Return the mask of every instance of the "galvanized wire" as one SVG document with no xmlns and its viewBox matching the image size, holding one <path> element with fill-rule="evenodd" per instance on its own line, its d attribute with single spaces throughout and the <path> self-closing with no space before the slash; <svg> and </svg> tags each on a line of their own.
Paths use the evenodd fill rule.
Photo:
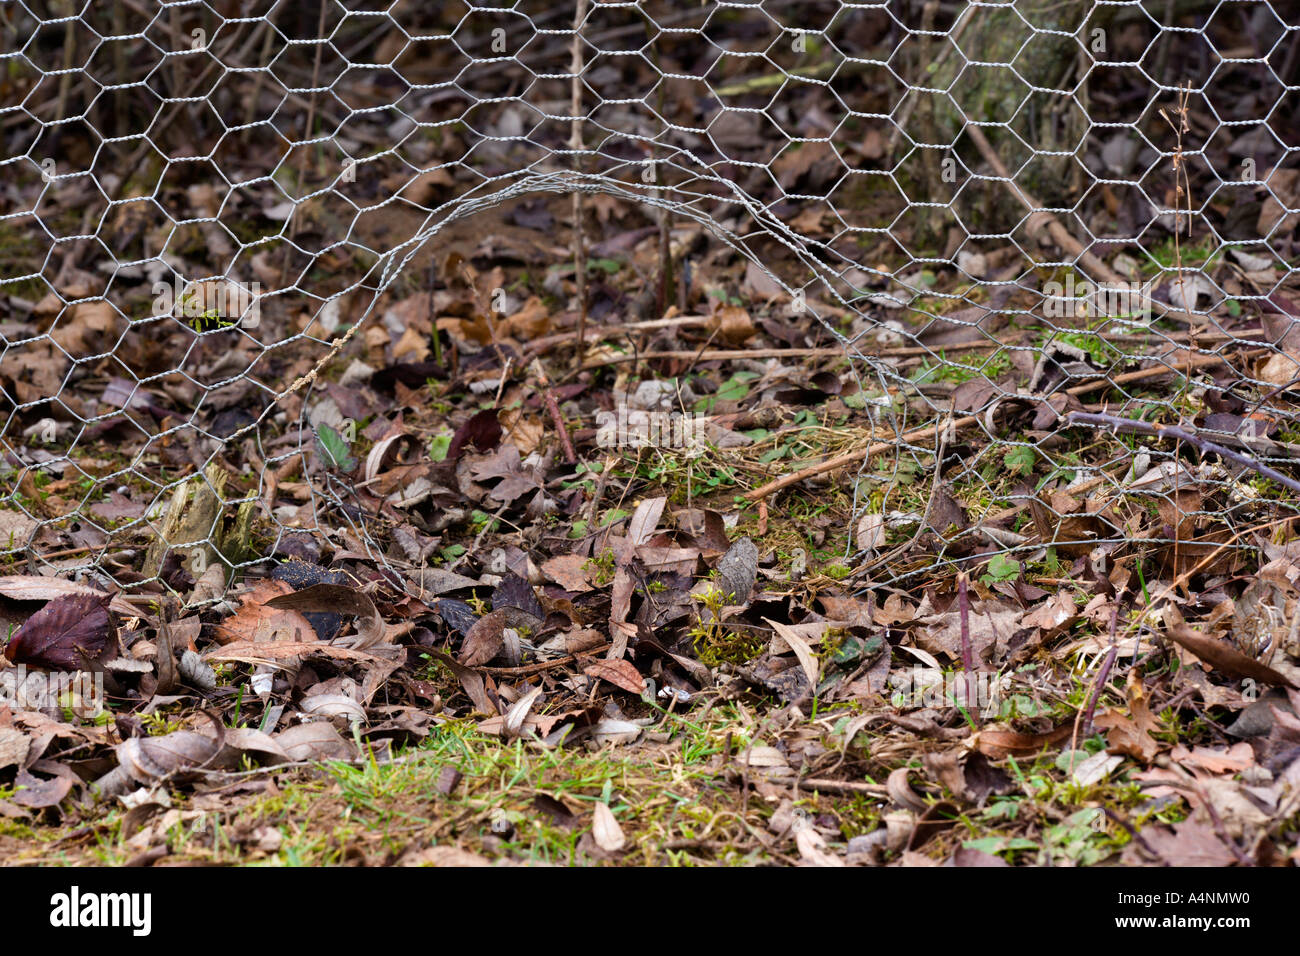
<svg viewBox="0 0 1300 956">
<path fill-rule="evenodd" d="M 1232 393 L 1271 437 L 1207 430 L 1285 472 L 1293 461 L 1285 365 L 1299 354 L 1287 332 L 1295 267 L 1300 36 L 1292 5 L 1278 2 L 854 3 L 592 3 L 576 25 L 571 7 L 526 0 L 497 4 L 366 4 L 333 0 L 132 0 L 119 4 L 16 0 L 0 4 L 0 345 L 3 550 L 41 573 L 68 572 L 139 584 L 133 549 L 164 534 L 169 502 L 201 481 L 222 500 L 211 529 L 166 543 L 179 554 L 216 544 L 223 515 L 270 502 L 267 471 L 302 459 L 313 508 L 269 510 L 278 541 L 351 521 L 354 536 L 382 555 L 391 547 L 349 503 L 350 489 L 321 466 L 310 417 L 319 394 L 294 356 L 327 357 L 345 326 L 368 322 L 400 282 L 422 287 L 419 263 L 452 224 L 526 197 L 559 193 L 608 194 L 698 228 L 766 277 L 841 344 L 891 452 L 863 461 L 853 499 L 907 534 L 923 519 L 932 470 L 968 520 L 934 533 L 921 559 L 879 567 L 880 580 L 900 580 L 938 562 L 985 562 L 991 552 L 1041 558 L 1047 546 L 1084 545 L 1099 557 L 1134 540 L 1138 512 L 1158 498 L 1199 524 L 1229 529 L 1214 546 L 1256 548 L 1258 527 L 1292 507 L 1247 468 L 1186 460 L 1158 441 L 1129 449 L 1101 436 L 1065 438 L 1058 415 L 1094 393 L 1116 414 L 1183 423 L 1209 393 Z M 263 463 L 254 492 L 227 493 L 213 469 L 233 447 Z M 1116 308 L 1050 283 L 1114 281 L 1131 280 Z M 1060 482 L 1099 503 L 1085 533 L 1070 501 L 1039 492 Z M 159 281 L 205 306 L 196 314 L 155 309 Z M 936 463 L 937 423 L 964 415 L 974 421 L 949 435 L 947 461 Z M 149 500 L 142 513 L 104 507 L 118 488 Z M 91 442 L 119 434 L 119 456 L 97 459 Z M 1176 109 L 1187 96 L 1193 123 L 1179 135 Z M 1239 317 L 1266 315 L 1258 332 Z"/>
</svg>

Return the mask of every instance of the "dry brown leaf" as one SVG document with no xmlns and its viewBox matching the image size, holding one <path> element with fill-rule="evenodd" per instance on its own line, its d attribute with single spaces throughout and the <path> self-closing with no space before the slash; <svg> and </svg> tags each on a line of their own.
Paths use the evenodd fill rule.
<svg viewBox="0 0 1300 956">
<path fill-rule="evenodd" d="M 738 306 L 727 305 L 718 308 L 709 316 L 709 330 L 731 345 L 740 345 L 756 334 L 756 328 L 747 310 Z"/>
<path fill-rule="evenodd" d="M 579 554 L 557 555 L 547 560 L 540 565 L 541 572 L 565 590 L 578 593 L 593 590 L 586 576 L 586 569 L 591 559 Z"/>
<path fill-rule="evenodd" d="M 1237 679 L 1251 679 L 1261 683 L 1297 689 L 1297 685 L 1278 671 L 1242 653 L 1226 642 L 1210 638 L 1185 623 L 1180 622 L 1166 629 L 1166 636 L 1224 675 Z"/>
<path fill-rule="evenodd" d="M 795 829 L 796 846 L 799 852 L 801 861 L 807 865 L 833 868 L 846 866 L 845 862 L 841 859 L 828 852 L 824 838 L 808 824 L 802 824 Z"/>
<path fill-rule="evenodd" d="M 598 660 L 583 668 L 583 673 L 590 677 L 605 680 L 631 693 L 639 695 L 643 694 L 646 686 L 644 680 L 633 664 L 623 659 L 616 660 Z"/>
<path fill-rule="evenodd" d="M 617 853 L 625 846 L 625 837 L 621 828 L 607 804 L 603 802 L 597 802 L 594 807 L 593 814 L 593 825 L 592 834 L 598 846 L 603 850 L 610 853 Z"/>
<path fill-rule="evenodd" d="M 1056 745 L 1069 738 L 1073 729 L 1071 724 L 1067 723 L 1047 733 L 1035 734 L 993 729 L 981 730 L 971 738 L 970 744 L 987 756 L 998 759 L 1010 756 L 1031 756 L 1040 752 L 1043 748 Z"/>
<path fill-rule="evenodd" d="M 541 697 L 544 688 L 540 686 L 534 688 L 513 704 L 504 716 L 503 732 L 506 737 L 515 737 L 521 734 L 523 726 L 533 707 Z"/>
<path fill-rule="evenodd" d="M 384 622 L 370 597 L 357 589 L 347 586 L 322 583 L 267 600 L 265 606 L 273 609 L 297 611 L 306 613 L 323 612 L 351 615 L 357 617 L 357 634 L 340 640 L 336 638 L 335 643 L 350 647 L 355 650 L 363 650 L 382 642 L 385 636 Z"/>
<path fill-rule="evenodd" d="M 285 582 L 269 579 L 258 582 L 248 593 L 240 596 L 241 605 L 233 615 L 213 628 L 214 639 L 220 644 L 286 641 L 300 642 L 315 636 L 315 630 L 301 613 L 292 610 L 276 609 L 265 605 L 268 600 L 293 592 L 292 586 Z"/>
<path fill-rule="evenodd" d="M 659 496 L 640 501 L 629 521 L 627 537 L 628 546 L 624 551 L 619 563 L 626 565 L 631 559 L 636 547 L 646 543 L 651 537 L 656 529 L 667 502 L 666 496 Z"/>
<path fill-rule="evenodd" d="M 44 772 L 51 772 L 55 775 L 50 778 L 38 778 L 26 769 L 19 770 L 14 779 L 15 793 L 9 798 L 12 803 L 34 809 L 41 809 L 57 806 L 66 797 L 73 787 L 81 782 L 70 769 L 47 760 L 39 761 L 33 769 L 39 768 Z"/>
<path fill-rule="evenodd" d="M 771 625 L 778 636 L 794 653 L 799 662 L 808 681 L 809 688 L 815 689 L 818 685 L 819 665 L 808 643 L 793 627 L 765 618 L 766 622 Z M 824 622 L 819 622 L 823 635 L 828 625 Z M 774 639 L 772 653 L 776 653 Z"/>
<path fill-rule="evenodd" d="M 1125 861 L 1132 863 L 1143 862 L 1140 852 L 1144 844 L 1169 866 L 1219 867 L 1234 865 L 1237 861 L 1235 855 L 1222 841 L 1211 826 L 1189 818 L 1171 827 L 1147 827 L 1142 831 L 1143 843 L 1132 843 L 1125 853 Z"/>
<path fill-rule="evenodd" d="M 181 730 L 157 737 L 128 738 L 116 747 L 116 754 L 119 765 L 133 781 L 144 786 L 152 786 L 163 780 L 179 776 L 183 777 L 196 770 L 212 768 L 222 749 L 223 740 L 197 731 Z"/>
<path fill-rule="evenodd" d="M 435 846 L 402 855 L 397 865 L 408 867 L 493 867 L 493 862 L 482 856 L 460 848 L 449 846 Z"/>
<path fill-rule="evenodd" d="M 535 627 L 541 623 L 536 617 L 516 607 L 504 606 L 489 613 L 476 621 L 467 633 L 461 649 L 459 664 L 468 667 L 478 667 L 487 664 L 501 652 L 504 646 L 504 630 L 508 627 Z"/>
<path fill-rule="evenodd" d="M 519 310 L 504 320 L 500 329 L 505 334 L 522 341 L 539 338 L 549 333 L 552 329 L 553 321 L 550 311 L 539 296 L 531 296 Z"/>
<path fill-rule="evenodd" d="M 356 755 L 355 745 L 342 737 L 329 721 L 316 720 L 311 722 L 292 726 L 274 735 L 273 740 L 280 746 L 291 761 L 352 760 Z"/>
<path fill-rule="evenodd" d="M 1203 769 L 1209 773 L 1218 775 L 1238 773 L 1255 764 L 1254 753 L 1249 743 L 1244 741 L 1222 750 L 1198 746 L 1189 751 L 1184 745 L 1178 745 L 1170 752 L 1170 759 L 1179 766 Z"/>
<path fill-rule="evenodd" d="M 0 596 L 19 601 L 49 601 L 59 597 L 74 594 L 89 594 L 98 595 L 104 593 L 84 584 L 73 581 L 37 575 L 7 575 L 0 578 Z M 110 609 L 120 614 L 139 617 L 143 616 L 137 607 L 115 595 L 108 605 Z"/>
</svg>

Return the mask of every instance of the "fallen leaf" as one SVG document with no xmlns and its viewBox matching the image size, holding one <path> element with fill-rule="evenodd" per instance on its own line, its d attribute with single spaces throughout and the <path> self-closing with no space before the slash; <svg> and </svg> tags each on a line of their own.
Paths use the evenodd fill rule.
<svg viewBox="0 0 1300 956">
<path fill-rule="evenodd" d="M 518 449 L 511 443 L 502 446 L 495 455 L 473 465 L 469 471 L 477 482 L 501 479 L 488 491 L 492 498 L 503 503 L 509 503 L 526 494 L 535 492 L 542 487 L 532 470 L 523 468 Z"/>
<path fill-rule="evenodd" d="M 530 712 L 543 693 L 543 688 L 539 686 L 534 688 L 513 704 L 504 716 L 503 731 L 506 737 L 516 737 L 521 734 L 523 725 Z"/>
<path fill-rule="evenodd" d="M 612 660 L 597 660 L 584 668 L 583 673 L 590 677 L 605 680 L 631 693 L 639 695 L 643 694 L 646 686 L 644 680 L 633 664 L 624 659 Z"/>
<path fill-rule="evenodd" d="M 249 592 L 240 596 L 241 605 L 234 614 L 213 628 L 213 637 L 218 643 L 291 641 L 300 642 L 315 636 L 315 630 L 307 619 L 297 611 L 268 607 L 265 602 L 293 592 L 292 586 L 286 582 L 273 580 L 259 581 Z"/>
<path fill-rule="evenodd" d="M 12 636 L 5 648 L 5 655 L 11 662 L 59 670 L 77 670 L 84 666 L 85 662 L 99 660 L 109 647 L 110 618 L 108 607 L 111 597 L 107 594 L 81 593 L 55 598 L 31 616 Z"/>
<path fill-rule="evenodd" d="M 621 563 L 625 564 L 631 560 L 634 548 L 647 542 L 654 533 L 667 501 L 666 496 L 659 496 L 641 501 L 637 506 L 628 524 L 628 547 L 623 553 Z"/>
<path fill-rule="evenodd" d="M 598 802 L 594 805 L 592 834 L 598 846 L 603 850 L 610 853 L 617 853 L 625 846 L 625 837 L 622 830 L 608 805 L 603 802 Z"/>
<path fill-rule="evenodd" d="M 35 809 L 39 809 L 57 806 L 68 795 L 73 785 L 79 782 L 78 778 L 67 768 L 58 767 L 59 773 L 48 779 L 36 777 L 27 770 L 20 770 L 14 778 L 15 792 L 9 799 L 15 804 Z M 54 769 L 58 765 L 51 765 L 49 761 L 39 761 L 50 769 Z"/>
<path fill-rule="evenodd" d="M 0 596 L 19 601 L 50 601 L 56 598 L 77 594 L 101 595 L 105 593 L 84 584 L 68 580 L 37 575 L 9 575 L 0 577 Z M 110 610 L 125 616 L 142 616 L 140 611 L 132 604 L 123 600 L 120 596 L 113 596 L 109 606 Z"/>
<path fill-rule="evenodd" d="M 709 331 L 717 334 L 730 345 L 740 345 L 755 335 L 757 330 L 747 310 L 739 306 L 726 305 L 716 309 L 709 317 Z"/>
<path fill-rule="evenodd" d="M 1185 623 L 1178 623 L 1166 629 L 1166 636 L 1193 653 L 1199 659 L 1225 675 L 1237 679 L 1250 679 L 1263 683 L 1296 689 L 1300 688 L 1287 677 L 1270 667 L 1242 653 L 1227 643 L 1204 635 Z"/>
<path fill-rule="evenodd" d="M 1067 723 L 1050 732 L 1037 734 L 985 729 L 974 735 L 973 744 L 981 753 L 998 760 L 1010 756 L 1031 756 L 1037 754 L 1046 747 L 1054 746 L 1069 738 L 1073 729 L 1072 724 Z"/>
<path fill-rule="evenodd" d="M 332 724 L 327 721 L 315 720 L 308 723 L 294 725 L 272 736 L 274 741 L 280 746 L 291 761 L 352 760 L 356 755 L 355 745 L 342 737 Z"/>
<path fill-rule="evenodd" d="M 808 824 L 802 824 L 796 828 L 795 835 L 796 845 L 802 862 L 812 866 L 835 868 L 846 866 L 844 861 L 828 852 L 824 838 Z"/>
<path fill-rule="evenodd" d="M 336 638 L 336 642 L 356 650 L 363 650 L 383 641 L 385 634 L 384 622 L 370 597 L 354 588 L 336 584 L 316 584 L 301 590 L 272 598 L 265 602 L 265 607 L 302 612 L 334 612 L 357 616 L 357 633 L 350 639 L 340 640 Z"/>
<path fill-rule="evenodd" d="M 818 683 L 819 666 L 807 641 L 790 626 L 766 618 L 764 619 L 790 648 L 798 659 L 806 677 L 810 688 L 816 688 Z M 826 628 L 825 622 L 822 622 L 822 631 Z"/>
<path fill-rule="evenodd" d="M 1143 842 L 1169 866 L 1221 867 L 1233 865 L 1238 862 L 1231 850 L 1225 845 L 1211 826 L 1189 819 L 1170 827 L 1159 826 L 1145 828 L 1142 832 Z M 1125 856 L 1127 860 L 1136 855 L 1141 845 L 1134 842 Z"/>
<path fill-rule="evenodd" d="M 164 780 L 178 777 L 183 779 L 196 770 L 209 769 L 222 749 L 222 741 L 210 735 L 191 730 L 181 730 L 157 737 L 130 738 L 117 745 L 116 754 L 119 765 L 132 780 L 144 786 L 152 786 Z"/>
<path fill-rule="evenodd" d="M 477 667 L 485 665 L 498 655 L 504 647 L 503 631 L 508 627 L 525 627 L 536 628 L 541 622 L 530 614 L 512 606 L 506 606 L 493 611 L 479 619 L 470 629 L 461 648 L 459 663 L 466 667 Z"/>
<path fill-rule="evenodd" d="M 540 567 L 541 572 L 566 591 L 578 593 L 589 591 L 593 589 L 586 576 L 586 568 L 591 559 L 579 554 L 566 554 L 553 557 L 542 563 Z"/>
<path fill-rule="evenodd" d="M 502 429 L 495 410 L 487 409 L 478 412 L 456 430 L 449 445 L 446 460 L 454 461 L 458 458 L 467 444 L 473 445 L 479 452 L 489 452 L 496 448 L 502 437 Z"/>
</svg>

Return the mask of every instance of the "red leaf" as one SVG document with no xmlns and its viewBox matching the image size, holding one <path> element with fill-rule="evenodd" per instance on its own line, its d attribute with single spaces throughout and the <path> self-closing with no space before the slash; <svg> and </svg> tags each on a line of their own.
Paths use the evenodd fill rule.
<svg viewBox="0 0 1300 956">
<path fill-rule="evenodd" d="M 11 662 L 59 670 L 77 670 L 84 667 L 85 659 L 95 660 L 100 658 L 108 647 L 110 618 L 107 607 L 111 594 L 71 594 L 52 600 L 28 619 L 14 634 L 5 649 L 5 655 Z"/>
<path fill-rule="evenodd" d="M 479 411 L 458 428 L 454 434 L 449 446 L 446 460 L 451 461 L 458 459 L 465 445 L 473 445 L 479 452 L 487 452 L 496 448 L 500 441 L 503 432 L 495 410 L 488 409 Z"/>
<path fill-rule="evenodd" d="M 625 660 L 599 660 L 584 668 L 583 674 L 605 680 L 625 690 L 638 695 L 644 693 L 646 686 L 642 677 L 633 665 Z"/>
</svg>

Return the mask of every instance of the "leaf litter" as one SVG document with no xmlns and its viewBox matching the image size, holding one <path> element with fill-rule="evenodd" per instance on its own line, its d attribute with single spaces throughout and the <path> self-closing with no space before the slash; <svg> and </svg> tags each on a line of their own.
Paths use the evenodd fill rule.
<svg viewBox="0 0 1300 956">
<path fill-rule="evenodd" d="M 255 442 L 230 443 L 207 472 L 199 439 L 173 427 L 198 397 L 192 382 L 124 377 L 112 360 L 78 362 L 85 377 L 66 383 L 67 355 L 102 354 L 121 319 L 104 301 L 80 301 L 61 320 L 47 353 L 0 371 L 23 403 L 58 394 L 104 410 L 71 458 L 14 482 L 0 524 L 53 574 L 0 574 L 6 640 L 0 675 L 0 832 L 22 844 L 17 859 L 123 862 L 289 860 L 448 865 L 488 862 L 779 863 L 802 865 L 1275 865 L 1300 862 L 1294 827 L 1300 780 L 1300 551 L 1294 512 L 1267 473 L 1243 471 L 1232 453 L 1295 458 L 1285 409 L 1294 398 L 1300 288 L 1267 257 L 1236 258 L 1263 291 L 1256 313 L 1216 313 L 1218 329 L 1235 337 L 1182 402 L 1176 454 L 1076 417 L 1110 413 L 1084 400 L 1165 402 L 1199 349 L 1155 335 L 1152 354 L 1109 366 L 1104 336 L 1082 329 L 1042 346 L 1001 327 L 991 306 L 901 318 L 912 293 L 889 266 L 861 276 L 863 293 L 926 351 L 987 346 L 962 382 L 938 382 L 923 356 L 899 355 L 894 368 L 942 394 L 954 415 L 923 426 L 935 452 L 913 471 L 878 412 L 909 400 L 864 385 L 825 326 L 789 314 L 780 282 L 694 225 L 662 226 L 618 196 L 592 197 L 588 339 L 575 349 L 577 283 L 563 260 L 569 197 L 506 204 L 429 267 L 428 289 L 394 285 L 346 353 Z M 135 475 L 95 496 L 86 511 L 132 540 L 111 553 L 91 522 L 70 523 L 84 475 L 113 474 L 141 436 L 173 436 L 155 453 L 182 480 L 162 498 Z M 831 183 L 840 161 L 810 128 L 803 148 L 782 153 L 770 169 L 782 188 L 811 192 Z M 768 481 L 846 454 L 863 467 L 870 503 L 860 508 L 851 474 L 808 474 L 776 493 L 757 494 Z M 202 414 L 212 434 L 229 435 L 255 418 L 255 399 L 234 389 Z M 72 267 L 29 312 L 45 322 L 94 286 Z M 297 338 L 279 352 L 284 383 L 313 371 L 316 357 Z M 1300 225 L 1271 194 L 1258 210 L 1260 234 Z M 101 555 L 103 570 L 71 581 L 58 563 L 68 553 Z M 154 348 L 189 348 L 182 328 L 117 359 L 147 366 Z M 677 299 L 655 302 L 664 247 L 681 277 Z M 437 168 L 406 188 L 409 201 L 456 186 Z M 811 211 L 796 227 L 829 242 L 836 215 Z M 962 268 L 983 278 L 996 251 L 961 250 Z M 1207 279 L 1166 294 L 1185 307 L 1213 292 Z M 936 294 L 965 299 L 959 275 L 929 275 Z M 792 265 L 772 241 L 757 252 L 776 275 Z M 852 149 L 866 163 L 884 157 L 878 133 Z M 248 184 L 275 220 L 278 186 Z M 335 319 L 360 321 L 358 304 L 343 299 Z M 1278 190 L 1294 198 L 1295 171 L 1279 171 Z M 1238 347 L 1248 337 L 1271 346 L 1266 358 Z M 1240 284 L 1239 273 L 1220 262 L 1215 282 Z M 268 324 L 298 322 L 267 304 Z M 268 283 L 289 264 L 262 260 Z M 215 264 L 193 250 L 190 272 Z"/>
</svg>

